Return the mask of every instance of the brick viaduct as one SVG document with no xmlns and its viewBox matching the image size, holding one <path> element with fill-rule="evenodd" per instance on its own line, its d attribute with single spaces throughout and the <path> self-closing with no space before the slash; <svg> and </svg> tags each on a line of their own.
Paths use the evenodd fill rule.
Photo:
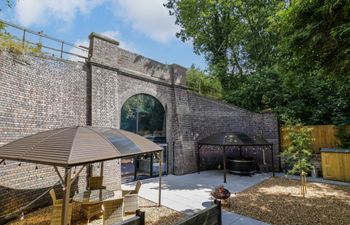
<svg viewBox="0 0 350 225">
<path fill-rule="evenodd" d="M 160 101 L 166 111 L 166 132 L 169 145 L 169 162 L 172 173 L 178 175 L 195 171 L 196 153 L 196 140 L 217 132 L 226 131 L 233 131 L 262 136 L 274 144 L 274 151 L 278 153 L 278 127 L 277 120 L 273 114 L 267 113 L 255 113 L 199 95 L 187 90 L 185 73 L 186 69 L 178 65 L 167 65 L 125 50 L 118 47 L 117 41 L 92 33 L 90 37 L 89 58 L 86 62 L 75 62 L 48 56 L 30 54 L 16 55 L 5 52 L 0 52 L 0 146 L 25 136 L 42 131 L 55 128 L 80 125 L 87 125 L 120 128 L 120 121 L 121 107 L 128 98 L 134 95 L 143 93 L 153 96 Z M 0 224 L 7 214 L 24 205 L 42 193 L 59 179 L 53 169 L 46 166 L 40 166 L 35 170 L 36 165 L 24 163 L 20 166 L 15 162 L 6 162 L 6 166 L 0 164 Z M 106 173 L 110 173 L 106 185 L 116 189 L 120 184 L 120 164 L 117 160 L 107 163 Z M 86 171 L 84 171 L 76 183 L 74 191 L 79 191 L 84 189 L 86 185 Z M 221 159 L 219 154 L 212 152 L 201 161 L 213 164 Z M 50 204 L 50 196 L 45 196 L 42 200 L 33 205 L 33 208 Z M 93 172 L 98 172 L 98 167 L 94 167 Z M 261 161 L 261 156 L 256 158 Z"/>
</svg>

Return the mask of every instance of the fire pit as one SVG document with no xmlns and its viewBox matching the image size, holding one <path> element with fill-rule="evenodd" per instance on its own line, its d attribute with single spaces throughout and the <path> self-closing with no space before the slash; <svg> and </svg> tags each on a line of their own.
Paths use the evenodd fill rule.
<svg viewBox="0 0 350 225">
<path fill-rule="evenodd" d="M 211 195 L 216 199 L 225 200 L 229 198 L 231 194 L 229 190 L 225 189 L 223 185 L 221 185 L 217 187 L 211 192 Z"/>
</svg>

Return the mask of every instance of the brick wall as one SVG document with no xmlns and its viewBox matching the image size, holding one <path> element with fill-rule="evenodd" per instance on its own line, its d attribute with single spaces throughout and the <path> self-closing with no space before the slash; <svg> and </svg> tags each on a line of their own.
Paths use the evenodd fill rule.
<svg viewBox="0 0 350 225">
<path fill-rule="evenodd" d="M 16 56 L 0 52 L 0 146 L 22 137 L 42 131 L 56 128 L 86 124 L 86 73 L 84 64 L 67 61 L 49 57 L 42 57 L 31 55 L 22 55 Z M 18 162 L 6 161 L 6 166 L 0 164 L 0 221 L 3 216 L 26 204 L 30 201 L 44 192 L 49 187 L 56 183 L 59 179 L 52 167 L 39 165 L 36 171 L 36 165 L 28 163 L 22 163 L 19 168 Z M 32 207 L 35 207 L 51 203 L 48 195 L 39 202 Z M 80 177 L 77 181 L 81 187 L 85 187 L 84 170 Z M 77 190 L 77 184 L 75 184 L 74 192 Z M 57 190 L 62 189 L 57 185 Z"/>
<path fill-rule="evenodd" d="M 261 135 L 274 144 L 274 151 L 278 153 L 278 131 L 277 120 L 273 114 L 258 114 L 192 93 L 186 89 L 186 69 L 178 65 L 166 65 L 119 48 L 118 42 L 93 33 L 90 37 L 89 61 L 85 64 L 49 57 L 29 55 L 14 56 L 7 53 L 0 53 L 0 146 L 22 137 L 42 131 L 62 127 L 81 125 L 89 125 L 119 128 L 121 108 L 127 99 L 136 94 L 148 94 L 159 100 L 166 112 L 166 134 L 169 147 L 169 167 L 171 172 L 175 174 L 183 174 L 196 171 L 196 141 L 216 132 L 229 131 L 236 131 L 254 135 Z M 50 167 L 41 166 L 35 171 L 35 165 L 23 162 L 20 168 L 16 162 L 7 162 L 6 168 L 0 164 L 0 224 L 2 216 L 27 203 L 58 181 L 58 177 Z M 106 187 L 113 189 L 120 187 L 120 160 L 113 160 L 105 163 L 104 173 Z M 202 161 L 207 163 L 208 168 L 216 167 L 221 158 L 220 154 L 213 152 L 203 155 Z M 86 178 L 87 170 L 83 170 L 72 191 L 84 190 L 86 186 Z M 50 199 L 48 195 L 35 206 L 41 206 L 50 203 Z M 92 174 L 99 174 L 100 169 L 97 164 L 92 166 Z M 262 157 L 257 153 L 256 157 L 259 161 Z M 267 161 L 269 161 L 269 152 L 267 152 Z M 56 190 L 62 189 L 58 185 Z"/>
<path fill-rule="evenodd" d="M 245 133 L 248 135 L 255 135 L 264 137 L 268 141 L 273 144 L 274 152 L 275 156 L 277 156 L 279 151 L 278 140 L 278 125 L 276 115 L 269 113 L 255 113 L 215 100 L 204 97 L 192 92 L 189 92 L 189 98 L 191 109 L 189 116 L 192 124 L 193 134 L 195 138 L 195 141 L 219 132 L 240 132 Z M 205 168 L 216 168 L 222 161 L 221 149 L 210 147 L 205 147 L 210 151 L 202 151 L 201 158 Z M 243 153 L 253 157 L 258 163 L 262 163 L 262 153 L 261 148 L 254 147 L 252 148 L 244 148 Z M 238 149 L 233 149 L 227 155 L 232 157 L 240 155 Z M 271 163 L 271 154 L 270 150 L 265 150 L 266 158 L 266 163 Z M 275 165 L 277 170 L 279 161 L 277 157 L 275 157 Z"/>
</svg>

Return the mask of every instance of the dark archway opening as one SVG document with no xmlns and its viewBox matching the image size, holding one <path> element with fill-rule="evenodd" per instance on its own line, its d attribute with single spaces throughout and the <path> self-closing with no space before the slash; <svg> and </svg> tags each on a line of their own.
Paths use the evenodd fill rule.
<svg viewBox="0 0 350 225">
<path fill-rule="evenodd" d="M 121 115 L 120 128 L 143 136 L 167 149 L 166 138 L 166 111 L 161 103 L 153 96 L 145 94 L 137 94 L 126 100 L 121 109 Z M 153 154 L 146 154 L 148 155 L 143 155 L 136 158 L 123 159 L 122 162 L 121 169 L 123 181 L 127 181 L 147 178 L 150 177 L 158 176 L 159 166 L 159 157 Z M 163 169 L 164 173 L 167 173 L 167 151 L 164 151 L 163 158 L 164 165 Z"/>
</svg>

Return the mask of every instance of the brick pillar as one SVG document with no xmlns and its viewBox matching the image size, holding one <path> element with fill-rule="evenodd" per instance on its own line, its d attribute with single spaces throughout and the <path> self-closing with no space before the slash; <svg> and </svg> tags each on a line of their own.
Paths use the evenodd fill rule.
<svg viewBox="0 0 350 225">
<path fill-rule="evenodd" d="M 90 80 L 90 92 L 88 93 L 90 104 L 90 118 L 92 126 L 119 128 L 119 123 L 120 117 L 118 114 L 118 89 L 117 78 L 118 74 L 116 71 L 118 67 L 119 42 L 115 40 L 105 37 L 95 33 L 91 33 L 89 37 L 90 39 L 89 58 L 88 63 L 89 69 L 88 69 Z M 104 185 L 109 189 L 120 189 L 121 185 L 121 171 L 120 160 L 104 161 Z M 100 168 L 98 164 L 92 164 L 92 175 L 99 175 Z"/>
</svg>

